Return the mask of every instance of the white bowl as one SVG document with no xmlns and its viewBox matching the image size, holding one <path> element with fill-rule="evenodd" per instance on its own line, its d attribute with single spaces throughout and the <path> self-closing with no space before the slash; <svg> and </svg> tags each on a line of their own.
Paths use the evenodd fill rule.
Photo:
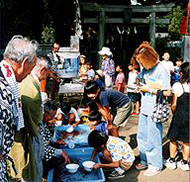
<svg viewBox="0 0 190 182">
<path fill-rule="evenodd" d="M 70 127 L 66 129 L 66 132 L 70 133 L 74 131 L 74 130 L 73 126 L 70 126 Z"/>
<path fill-rule="evenodd" d="M 90 161 L 84 161 L 82 164 L 85 170 L 89 172 L 91 171 L 95 163 L 96 162 Z"/>
<path fill-rule="evenodd" d="M 69 173 L 73 173 L 77 172 L 77 171 L 79 167 L 79 165 L 77 164 L 72 163 L 74 164 L 68 164 L 66 165 L 66 169 L 67 169 Z"/>
<path fill-rule="evenodd" d="M 57 120 L 55 124 L 57 126 L 61 126 L 62 125 L 62 121 L 61 120 Z"/>
</svg>

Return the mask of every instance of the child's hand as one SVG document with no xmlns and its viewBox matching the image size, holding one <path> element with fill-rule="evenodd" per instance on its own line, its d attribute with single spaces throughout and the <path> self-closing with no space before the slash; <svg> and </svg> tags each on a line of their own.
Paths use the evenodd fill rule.
<svg viewBox="0 0 190 182">
<path fill-rule="evenodd" d="M 65 159 L 64 164 L 65 166 L 66 163 L 70 163 L 70 159 L 67 154 L 63 151 L 62 153 L 62 157 Z"/>
<path fill-rule="evenodd" d="M 59 139 L 55 142 L 58 143 L 60 145 L 65 145 L 66 144 L 64 140 Z"/>
<path fill-rule="evenodd" d="M 56 123 L 56 119 L 51 119 L 53 120 L 49 120 L 48 123 L 50 123 L 53 124 L 51 123 L 55 124 Z"/>
<path fill-rule="evenodd" d="M 100 168 L 100 163 L 95 163 L 97 164 L 94 164 L 93 168 L 96 169 Z"/>
</svg>

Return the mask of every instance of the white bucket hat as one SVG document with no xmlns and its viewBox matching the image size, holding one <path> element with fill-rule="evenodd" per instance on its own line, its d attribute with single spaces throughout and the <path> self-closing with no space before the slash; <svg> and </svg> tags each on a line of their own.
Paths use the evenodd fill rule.
<svg viewBox="0 0 190 182">
<path fill-rule="evenodd" d="M 95 72 L 102 77 L 104 76 L 104 74 L 102 70 L 96 70 Z"/>
<path fill-rule="evenodd" d="M 98 53 L 101 55 L 106 55 L 111 56 L 112 55 L 112 51 L 111 53 L 110 48 L 106 47 L 102 47 L 102 48 Z"/>
</svg>

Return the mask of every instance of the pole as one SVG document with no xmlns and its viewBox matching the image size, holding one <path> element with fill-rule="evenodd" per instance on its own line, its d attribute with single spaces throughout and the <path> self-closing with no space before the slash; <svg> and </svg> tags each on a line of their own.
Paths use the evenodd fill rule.
<svg viewBox="0 0 190 182">
<path fill-rule="evenodd" d="M 105 26 L 105 11 L 101 10 L 103 11 L 100 11 L 99 20 L 99 25 L 98 40 L 98 50 L 99 50 L 103 47 L 104 43 Z M 98 56 L 98 66 L 100 69 L 101 65 L 101 56 Z"/>
<path fill-rule="evenodd" d="M 155 40 L 156 26 L 156 13 L 155 12 L 151 12 L 150 16 L 149 31 L 150 42 L 152 47 L 155 48 Z"/>
</svg>

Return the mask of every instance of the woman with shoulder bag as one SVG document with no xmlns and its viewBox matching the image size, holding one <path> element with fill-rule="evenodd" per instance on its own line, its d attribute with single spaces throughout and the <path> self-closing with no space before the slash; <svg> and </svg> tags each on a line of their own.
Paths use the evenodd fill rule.
<svg viewBox="0 0 190 182">
<path fill-rule="evenodd" d="M 135 166 L 138 170 L 146 169 L 143 174 L 146 176 L 153 176 L 159 173 L 163 167 L 162 150 L 162 123 L 160 122 L 157 123 L 152 120 L 153 109 L 156 103 L 156 98 L 157 90 L 164 90 L 163 93 L 165 96 L 170 95 L 170 77 L 167 71 L 159 61 L 159 56 L 155 50 L 147 43 L 142 43 L 135 51 L 132 57 L 131 63 L 136 67 L 140 65 L 143 69 L 139 74 L 137 78 L 139 83 L 139 89 L 142 95 L 141 100 L 141 110 L 139 120 L 137 137 L 138 147 L 139 151 L 140 163 Z"/>
</svg>

